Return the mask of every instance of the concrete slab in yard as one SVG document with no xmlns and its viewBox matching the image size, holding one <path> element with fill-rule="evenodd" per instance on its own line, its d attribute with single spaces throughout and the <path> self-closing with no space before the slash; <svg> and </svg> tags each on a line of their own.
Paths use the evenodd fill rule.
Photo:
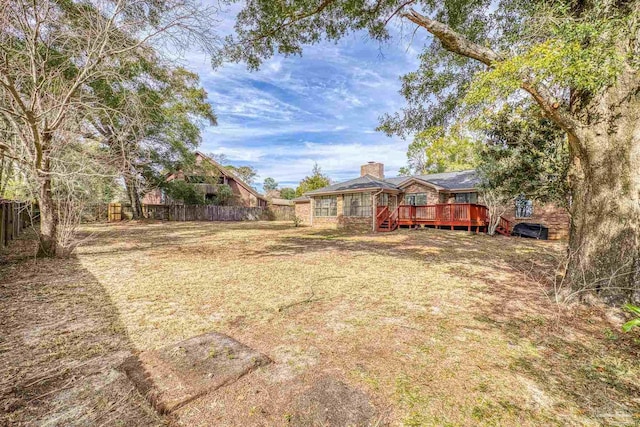
<svg viewBox="0 0 640 427">
<path fill-rule="evenodd" d="M 136 356 L 128 358 L 123 365 L 123 369 L 143 394 L 147 396 L 157 409 L 162 412 L 170 412 L 203 395 L 234 381 L 258 367 L 271 363 L 268 357 L 223 334 L 215 333 L 208 333 L 153 351 L 146 351 Z"/>
</svg>

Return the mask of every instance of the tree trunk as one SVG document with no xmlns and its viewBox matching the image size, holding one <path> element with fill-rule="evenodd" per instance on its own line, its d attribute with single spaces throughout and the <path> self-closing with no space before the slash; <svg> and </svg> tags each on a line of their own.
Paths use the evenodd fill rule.
<svg viewBox="0 0 640 427">
<path fill-rule="evenodd" d="M 568 133 L 573 166 L 570 173 L 572 195 L 569 255 L 566 276 L 574 291 L 580 294 L 582 290 L 594 290 L 611 303 L 617 303 L 626 300 L 640 301 L 640 74 L 635 65 L 627 61 L 614 83 L 595 94 L 571 92 L 569 110 L 564 108 L 550 89 L 543 82 L 532 79 L 528 70 L 523 70 L 520 87 L 530 94 L 547 116 Z M 414 10 L 404 11 L 402 16 L 422 27 L 438 38 L 446 50 L 482 62 L 490 67 L 503 60 L 502 56 L 485 46 L 471 41 L 448 26 Z M 630 58 L 637 54 L 634 44 L 627 40 L 619 40 L 619 52 L 622 57 Z"/>
<path fill-rule="evenodd" d="M 640 98 L 637 93 L 629 93 L 629 86 L 621 91 L 624 84 L 624 80 L 594 101 L 586 109 L 590 118 L 597 117 L 574 138 L 570 138 L 573 161 L 570 176 L 572 193 L 569 256 L 567 275 L 574 291 L 595 291 L 609 303 L 618 304 L 625 301 L 640 301 Z"/>
<path fill-rule="evenodd" d="M 51 190 L 52 183 L 48 171 L 39 174 L 38 179 L 39 190 L 38 197 L 38 201 L 40 213 L 40 220 L 39 243 L 37 256 L 52 257 L 57 254 L 57 228 L 58 220 L 54 202 L 52 197 Z M 48 160 L 44 163 L 48 166 Z"/>
<path fill-rule="evenodd" d="M 129 201 L 132 207 L 132 218 L 136 220 L 142 218 L 142 206 L 139 193 L 137 182 L 135 177 L 128 173 L 125 176 L 125 185 Z"/>
</svg>

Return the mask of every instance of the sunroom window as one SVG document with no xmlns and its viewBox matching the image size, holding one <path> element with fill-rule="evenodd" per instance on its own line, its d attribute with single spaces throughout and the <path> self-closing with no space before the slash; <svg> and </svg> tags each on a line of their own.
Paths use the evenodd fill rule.
<svg viewBox="0 0 640 427">
<path fill-rule="evenodd" d="M 371 194 L 369 193 L 357 193 L 353 194 L 344 194 L 343 213 L 344 216 L 353 217 L 369 217 L 372 215 Z"/>
<path fill-rule="evenodd" d="M 523 195 L 521 195 L 516 198 L 515 203 L 515 214 L 516 218 L 529 218 L 533 216 L 533 201 L 528 199 Z"/>
<path fill-rule="evenodd" d="M 404 201 L 406 205 L 427 205 L 427 193 L 409 193 L 405 195 Z"/>
<path fill-rule="evenodd" d="M 474 203 L 474 204 L 478 202 L 478 193 L 476 192 L 472 192 L 468 193 L 455 193 L 455 203 Z"/>
<path fill-rule="evenodd" d="M 336 196 L 323 196 L 321 197 L 316 197 L 314 200 L 314 215 L 317 217 L 332 217 L 337 215 L 337 200 Z"/>
</svg>

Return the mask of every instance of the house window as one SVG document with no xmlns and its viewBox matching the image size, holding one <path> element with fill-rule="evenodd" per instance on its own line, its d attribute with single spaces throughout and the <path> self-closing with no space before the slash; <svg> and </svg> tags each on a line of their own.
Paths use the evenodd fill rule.
<svg viewBox="0 0 640 427">
<path fill-rule="evenodd" d="M 380 206 L 389 206 L 389 194 L 387 193 L 380 193 L 378 197 L 378 201 L 377 205 Z"/>
<path fill-rule="evenodd" d="M 478 201 L 478 196 L 477 192 L 473 192 L 469 193 L 455 193 L 455 203 L 471 203 L 476 204 Z"/>
<path fill-rule="evenodd" d="M 427 193 L 408 193 L 410 194 L 406 194 L 404 199 L 405 205 L 418 205 L 418 206 L 427 204 Z"/>
<path fill-rule="evenodd" d="M 354 194 L 344 194 L 343 213 L 344 216 L 353 217 L 369 217 L 372 215 L 371 194 L 369 193 L 358 193 Z"/>
<path fill-rule="evenodd" d="M 533 201 L 528 199 L 523 195 L 521 195 L 516 198 L 515 203 L 515 214 L 516 218 L 529 218 L 533 216 Z"/>
<path fill-rule="evenodd" d="M 319 217 L 331 217 L 337 215 L 337 200 L 336 196 L 323 196 L 321 197 L 316 197 L 314 201 L 314 216 Z"/>
</svg>

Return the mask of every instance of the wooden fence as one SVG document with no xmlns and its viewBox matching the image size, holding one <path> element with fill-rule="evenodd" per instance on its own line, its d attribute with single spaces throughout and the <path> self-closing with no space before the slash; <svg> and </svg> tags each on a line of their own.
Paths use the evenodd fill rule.
<svg viewBox="0 0 640 427">
<path fill-rule="evenodd" d="M 143 209 L 143 216 L 148 219 L 171 221 L 243 221 L 276 220 L 281 221 L 292 220 L 295 215 L 294 206 L 288 206 L 251 207 L 233 206 L 195 205 L 164 205 L 144 204 Z M 112 203 L 106 208 L 108 221 L 113 222 L 132 219 L 132 207 L 126 204 Z"/>
<path fill-rule="evenodd" d="M 261 207 L 244 207 L 228 206 L 198 205 L 143 205 L 143 214 L 146 218 L 159 220 L 178 221 L 251 221 L 267 219 L 267 208 Z"/>
<path fill-rule="evenodd" d="M 31 207 L 31 203 L 18 202 L 0 199 L 0 247 L 6 247 L 10 241 L 18 237 L 24 228 L 31 224 L 29 210 Z"/>
<path fill-rule="evenodd" d="M 295 210 L 294 206 L 276 205 L 269 205 L 268 208 L 272 215 L 273 220 L 282 221 L 292 221 L 295 216 Z"/>
</svg>

